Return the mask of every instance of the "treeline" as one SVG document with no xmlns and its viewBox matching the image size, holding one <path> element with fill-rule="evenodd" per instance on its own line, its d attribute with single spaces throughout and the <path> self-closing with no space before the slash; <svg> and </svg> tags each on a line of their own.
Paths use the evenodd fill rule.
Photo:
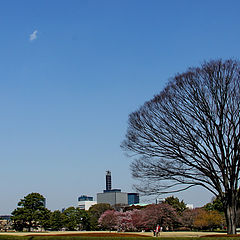
<svg viewBox="0 0 240 240">
<path fill-rule="evenodd" d="M 54 230 L 52 231 L 67 230 L 71 231 L 76 230 L 100 230 L 98 220 L 103 213 L 107 210 L 112 209 L 109 204 L 97 204 L 93 206 L 87 211 L 79 209 L 80 208 L 70 207 L 61 212 L 60 210 L 51 211 L 45 207 L 45 198 L 41 194 L 37 193 L 31 193 L 26 196 L 18 202 L 18 207 L 12 212 L 11 223 L 11 227 L 17 231 Z"/>
<path fill-rule="evenodd" d="M 221 201 L 217 199 L 201 208 L 192 209 L 188 209 L 183 201 L 179 201 L 179 199 L 172 196 L 165 199 L 164 203 L 156 204 L 151 204 L 143 207 L 139 206 L 118 206 L 112 207 L 108 204 L 98 204 L 94 205 L 87 211 L 74 207 L 70 207 L 61 212 L 60 210 L 51 211 L 45 207 L 45 198 L 38 193 L 32 193 L 20 200 L 17 208 L 12 212 L 11 223 L 12 228 L 18 231 L 49 230 L 57 231 L 62 230 L 106 230 L 129 231 L 150 231 L 155 229 L 157 225 L 160 225 L 164 231 L 179 230 L 204 230 L 225 229 L 225 221 Z"/>
<path fill-rule="evenodd" d="M 171 205 L 166 203 L 161 203 L 159 204 L 152 204 L 145 207 L 141 209 L 136 209 L 130 210 L 123 212 L 112 210 L 108 210 L 102 214 L 98 221 L 101 227 L 106 230 L 131 231 L 139 231 L 143 230 L 147 231 L 155 229 L 157 225 L 162 227 L 163 231 L 182 230 L 205 230 L 224 229 L 225 224 L 224 217 L 223 213 L 215 210 L 208 210 L 204 208 L 190 209 L 186 209 L 179 211 Z"/>
</svg>

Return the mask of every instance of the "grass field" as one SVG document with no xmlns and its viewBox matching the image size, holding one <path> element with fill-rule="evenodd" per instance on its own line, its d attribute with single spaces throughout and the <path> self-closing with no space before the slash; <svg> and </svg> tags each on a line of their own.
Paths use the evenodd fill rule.
<svg viewBox="0 0 240 240">
<path fill-rule="evenodd" d="M 0 233 L 0 240 L 59 240 L 65 240 L 63 239 L 70 240 L 95 240 L 99 239 L 104 240 L 104 239 L 109 240 L 152 240 L 157 238 L 152 236 L 152 233 L 147 232 L 143 233 L 128 233 L 106 232 L 85 232 L 87 231 L 78 232 L 53 232 L 31 233 L 27 232 L 21 233 L 23 232 L 9 233 Z M 197 232 L 162 232 L 158 239 L 175 240 L 173 239 L 184 240 L 193 240 L 197 239 L 206 240 L 215 240 L 222 239 L 220 240 L 228 239 L 226 240 L 235 239 L 240 239 L 240 235 L 227 237 L 226 234 L 215 233 Z"/>
</svg>

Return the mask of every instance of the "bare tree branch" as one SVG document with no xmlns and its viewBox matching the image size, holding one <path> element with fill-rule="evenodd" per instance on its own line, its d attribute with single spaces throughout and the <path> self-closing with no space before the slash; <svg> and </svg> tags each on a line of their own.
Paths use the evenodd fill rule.
<svg viewBox="0 0 240 240">
<path fill-rule="evenodd" d="M 191 68 L 185 73 L 176 75 L 169 83 L 166 88 L 151 100 L 146 102 L 141 108 L 129 115 L 129 125 L 126 137 L 122 144 L 122 148 L 129 153 L 134 153 L 137 158 L 131 166 L 133 176 L 142 182 L 137 188 L 140 192 L 147 194 L 174 192 L 181 191 L 197 185 L 205 188 L 222 199 L 226 208 L 226 215 L 229 220 L 228 225 L 232 233 L 236 230 L 233 223 L 235 218 L 234 213 L 237 191 L 239 187 L 240 153 L 240 63 L 233 60 L 205 62 L 200 68 Z"/>
</svg>

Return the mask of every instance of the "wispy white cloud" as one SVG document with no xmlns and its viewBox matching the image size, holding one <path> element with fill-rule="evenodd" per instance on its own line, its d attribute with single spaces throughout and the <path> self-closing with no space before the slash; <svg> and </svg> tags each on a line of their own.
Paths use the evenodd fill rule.
<svg viewBox="0 0 240 240">
<path fill-rule="evenodd" d="M 31 41 L 35 40 L 36 38 L 37 40 L 37 35 L 38 31 L 36 30 L 34 30 L 33 33 L 30 34 L 29 39 Z"/>
</svg>

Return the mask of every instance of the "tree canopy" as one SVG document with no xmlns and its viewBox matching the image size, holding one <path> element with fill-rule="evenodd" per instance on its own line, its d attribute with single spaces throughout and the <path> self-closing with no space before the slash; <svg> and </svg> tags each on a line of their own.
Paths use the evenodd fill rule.
<svg viewBox="0 0 240 240">
<path fill-rule="evenodd" d="M 132 175 L 141 182 L 137 187 L 138 191 L 148 194 L 168 193 L 185 190 L 194 186 L 201 186 L 220 198 L 223 203 L 229 233 L 236 234 L 236 208 L 237 191 L 239 187 L 240 155 L 240 62 L 231 59 L 226 61 L 220 60 L 206 62 L 199 67 L 192 68 L 181 74 L 177 74 L 160 93 L 151 100 L 147 102 L 135 112 L 131 113 L 129 117 L 129 124 L 125 140 L 122 144 L 123 149 L 134 155 L 136 159 L 131 165 Z"/>
<path fill-rule="evenodd" d="M 51 230 L 57 231 L 61 230 L 64 226 L 64 224 L 66 220 L 65 215 L 58 210 L 56 210 L 51 213 L 50 220 L 49 219 Z"/>
<path fill-rule="evenodd" d="M 90 207 L 88 211 L 89 212 L 90 222 L 93 229 L 97 229 L 98 227 L 98 221 L 100 217 L 105 211 L 109 210 L 113 210 L 113 209 L 110 204 L 104 203 L 98 203 L 100 204 L 96 204 Z"/>
<path fill-rule="evenodd" d="M 65 209 L 63 213 L 64 219 L 64 227 L 66 227 L 66 229 L 71 231 L 74 230 L 90 230 L 90 225 L 89 216 L 87 212 L 78 208 L 72 207 L 68 207 L 70 208 Z"/>
<path fill-rule="evenodd" d="M 50 211 L 46 208 L 45 207 L 45 199 L 41 194 L 37 193 L 31 193 L 29 194 L 19 201 L 18 205 L 19 207 L 12 212 L 12 216 L 11 219 L 13 220 L 14 224 L 14 228 L 19 231 L 22 231 L 25 227 L 29 231 L 34 228 L 43 227 L 47 226 L 47 220 L 49 220 L 50 216 Z"/>
<path fill-rule="evenodd" d="M 183 200 L 181 202 L 177 197 L 171 196 L 166 198 L 165 197 L 164 203 L 171 205 L 178 213 L 181 213 L 187 208 L 186 205 Z"/>
<path fill-rule="evenodd" d="M 101 216 L 98 221 L 102 229 L 117 230 L 126 231 L 147 230 L 151 229 L 151 230 L 155 229 L 158 224 L 162 227 L 166 229 L 172 229 L 180 223 L 180 219 L 176 212 L 174 208 L 167 204 L 160 203 L 162 204 L 153 204 L 149 205 L 145 208 L 140 210 L 134 210 L 123 212 L 112 210 L 108 210 L 104 212 Z"/>
</svg>

